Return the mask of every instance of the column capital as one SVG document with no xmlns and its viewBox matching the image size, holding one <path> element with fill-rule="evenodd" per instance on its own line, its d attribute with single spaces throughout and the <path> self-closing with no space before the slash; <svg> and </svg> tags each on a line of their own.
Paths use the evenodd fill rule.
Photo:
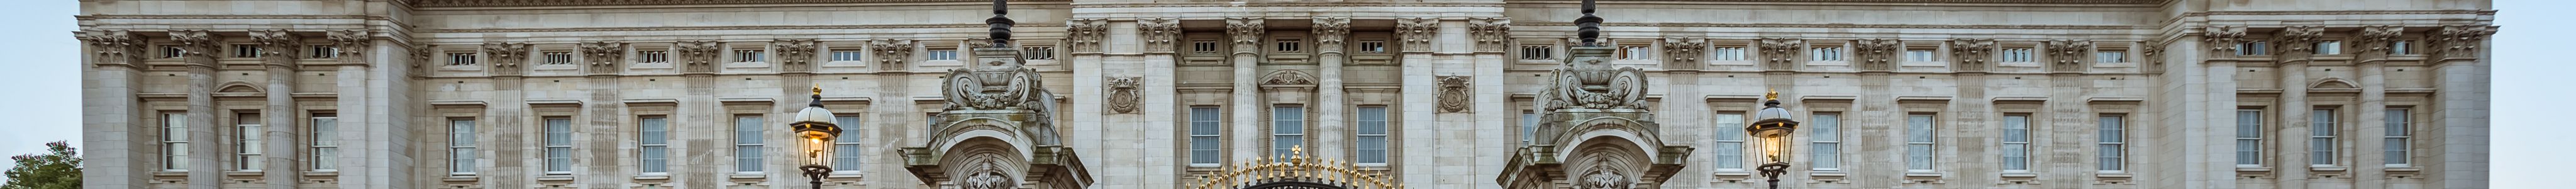
<svg viewBox="0 0 2576 189">
<path fill-rule="evenodd" d="M 2355 41 L 2354 45 L 2362 48 L 2352 48 L 2359 50 L 2358 55 L 2362 63 L 2374 63 L 2385 59 L 2391 52 L 2392 48 L 2391 43 L 2403 34 L 2404 27 L 2400 26 L 2383 25 L 2379 26 L 2365 26 L 2355 37 Z"/>
<path fill-rule="evenodd" d="M 1959 38 L 1948 41 L 1949 47 L 1952 54 L 1952 69 L 1963 72 L 1984 72 L 1994 56 L 1993 51 L 1996 46 L 1994 39 L 1984 38 Z"/>
<path fill-rule="evenodd" d="M 2141 43 L 2141 59 L 2149 64 L 2142 66 L 2142 71 L 2149 73 L 2163 73 L 2165 60 L 2163 56 L 2165 49 L 2165 45 L 2171 41 L 2164 39 L 2155 39 L 2147 41 Z"/>
<path fill-rule="evenodd" d="M 1507 17 L 1482 17 L 1480 18 L 1469 18 L 1470 32 L 1475 41 L 1475 51 L 1480 52 L 1490 52 L 1499 53 L 1509 51 L 1511 44 L 1509 34 L 1511 20 Z"/>
<path fill-rule="evenodd" d="M 2297 62 L 2302 63 L 2309 60 L 2315 52 L 2315 44 L 2323 34 L 2323 28 L 2318 26 L 2287 26 L 2275 33 L 2273 37 L 2274 54 L 2281 62 Z"/>
<path fill-rule="evenodd" d="M 1855 57 L 1859 58 L 1859 65 L 1862 71 L 1867 71 L 1887 72 L 1894 70 L 1894 64 L 1897 53 L 1902 51 L 1902 45 L 1898 40 L 1892 39 L 1877 38 L 1875 39 L 1861 39 L 1855 41 L 1853 50 Z"/>
<path fill-rule="evenodd" d="M 1804 40 L 1797 38 L 1762 38 L 1758 40 L 1759 42 L 1759 55 L 1762 56 L 1764 64 L 1764 70 L 1779 71 L 1794 70 L 1793 66 L 1799 58 L 1799 50 L 1805 46 Z"/>
<path fill-rule="evenodd" d="M 1102 41 L 1106 39 L 1108 19 L 1103 18 L 1075 18 L 1067 20 L 1067 25 L 1068 51 L 1075 53 L 1097 53 L 1102 52 Z"/>
<path fill-rule="evenodd" d="M 523 74 L 523 67 L 521 64 L 527 60 L 528 44 L 524 43 L 502 42 L 486 43 L 481 46 L 488 56 L 490 73 L 496 76 L 515 76 Z"/>
<path fill-rule="evenodd" d="M 1429 52 L 1433 50 L 1431 40 L 1436 37 L 1438 28 L 1439 19 L 1431 17 L 1414 17 L 1412 18 L 1396 18 L 1397 22 L 1397 27 L 1395 31 L 1402 42 L 1403 51 L 1408 52 Z"/>
<path fill-rule="evenodd" d="M 80 33 L 77 38 L 92 47 L 93 65 L 110 65 L 133 66 L 149 56 L 149 51 L 143 50 L 146 44 L 143 36 L 124 30 L 88 30 Z"/>
<path fill-rule="evenodd" d="M 2210 59 L 2229 59 L 2236 58 L 2240 52 L 2238 45 L 2245 39 L 2246 33 L 2245 29 L 2241 26 L 2209 26 L 2202 29 L 2201 36 L 2205 47 L 2211 51 L 2206 55 Z"/>
<path fill-rule="evenodd" d="M 292 66 L 299 59 L 297 51 L 302 46 L 301 37 L 286 30 L 250 30 L 248 33 L 256 44 L 260 50 L 259 54 L 264 64 L 279 66 Z"/>
<path fill-rule="evenodd" d="M 364 63 L 366 59 L 363 54 L 369 47 L 373 38 L 368 30 L 358 29 L 348 29 L 344 30 L 330 30 L 326 31 L 326 37 L 332 41 L 332 45 L 337 49 L 334 56 L 340 63 Z M 418 61 L 427 61 L 425 58 Z M 415 56 L 428 56 L 424 54 Z"/>
<path fill-rule="evenodd" d="M 2497 26 L 2479 24 L 2475 25 L 2452 25 L 2444 26 L 2439 30 L 2430 35 L 2435 45 L 2434 53 L 2444 59 L 2472 59 L 2479 58 L 2479 48 L 2490 36 L 2496 32 Z"/>
<path fill-rule="evenodd" d="M 1236 47 L 1234 52 L 1257 52 L 1261 49 L 1259 44 L 1263 39 L 1266 32 L 1266 19 L 1259 17 L 1230 17 L 1225 20 L 1227 24 L 1226 30 Z"/>
<path fill-rule="evenodd" d="M 2048 67 L 2050 72 L 2073 73 L 2080 73 L 2086 71 L 2090 66 L 2088 65 L 2090 52 L 2095 45 L 2092 41 L 2080 39 L 2060 39 L 2046 42 L 2046 49 L 2051 63 Z"/>
<path fill-rule="evenodd" d="M 812 63 L 818 47 L 818 39 L 805 38 L 807 39 L 778 39 L 771 42 L 775 47 L 774 52 L 782 72 L 811 72 L 816 69 L 814 64 Z"/>
<path fill-rule="evenodd" d="M 869 47 L 874 53 L 876 60 L 880 63 L 876 65 L 878 71 L 884 71 L 903 70 L 902 67 L 909 59 L 913 53 L 915 42 L 910 39 L 881 39 L 870 41 Z"/>
<path fill-rule="evenodd" d="M 1666 37 L 1662 39 L 1663 43 L 1663 51 L 1666 61 L 1663 67 L 1666 69 L 1677 70 L 1697 70 L 1704 66 L 1701 61 L 1705 56 L 1704 52 L 1708 47 L 1706 39 L 1701 37 Z"/>
<path fill-rule="evenodd" d="M 206 30 L 176 30 L 167 32 L 173 42 L 177 43 L 176 47 L 182 50 L 180 57 L 184 58 L 184 61 L 194 66 L 205 66 L 210 67 L 214 65 L 215 56 L 219 55 L 222 49 L 220 48 L 221 36 L 215 35 L 211 32 Z"/>
<path fill-rule="evenodd" d="M 595 75 L 612 75 L 619 72 L 621 62 L 625 56 L 627 43 L 620 41 L 592 41 L 579 44 L 580 53 L 584 56 L 588 73 Z M 782 52 L 782 59 L 787 58 Z"/>
<path fill-rule="evenodd" d="M 1176 41 L 1181 32 L 1179 19 L 1166 17 L 1150 17 L 1148 18 L 1139 18 L 1137 21 L 1141 36 L 1145 46 L 1145 52 L 1152 53 L 1169 53 L 1174 52 L 1175 41 Z"/>
<path fill-rule="evenodd" d="M 1318 53 L 1340 53 L 1344 51 L 1344 45 L 1348 37 L 1350 17 L 1314 17 L 1312 24 L 1310 37 L 1314 38 L 1317 42 L 1316 48 Z"/>
</svg>

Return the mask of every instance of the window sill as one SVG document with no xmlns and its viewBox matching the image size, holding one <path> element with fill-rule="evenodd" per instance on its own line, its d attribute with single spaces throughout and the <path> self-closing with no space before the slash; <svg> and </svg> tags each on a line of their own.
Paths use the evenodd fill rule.
<svg viewBox="0 0 2576 189">
<path fill-rule="evenodd" d="M 247 171 L 228 171 L 223 173 L 224 175 L 229 176 L 233 176 L 237 177 L 242 176 L 259 176 L 263 174 L 261 171 L 253 170 Z"/>
<path fill-rule="evenodd" d="M 2040 175 L 2039 174 L 2026 172 L 2009 172 L 2005 173 L 2000 173 L 1998 177 L 2007 178 L 2034 178 Z"/>
<path fill-rule="evenodd" d="M 2268 172 L 2273 171 L 2268 167 L 2237 167 L 2235 170 L 2238 172 Z"/>
<path fill-rule="evenodd" d="M 746 173 L 739 172 L 729 175 L 728 174 L 728 178 L 735 179 L 757 179 L 766 178 L 767 175 L 756 172 L 752 172 Z"/>
<path fill-rule="evenodd" d="M 330 177 L 339 175 L 336 170 L 325 170 L 321 171 L 311 171 L 303 172 L 302 174 L 308 177 Z"/>
<path fill-rule="evenodd" d="M 854 172 L 835 172 L 827 175 L 825 178 L 864 178 L 865 175 L 860 173 Z"/>
<path fill-rule="evenodd" d="M 2417 172 L 2421 170 L 2421 168 L 2408 166 L 2404 165 L 2391 165 L 2383 170 L 2390 172 Z"/>
<path fill-rule="evenodd" d="M 1904 177 L 1915 178 L 1921 177 L 1936 178 L 1944 177 L 1947 176 L 1943 173 L 1933 172 L 1908 172 L 1903 174 Z"/>
<path fill-rule="evenodd" d="M 2341 166 L 2329 165 L 2313 165 L 2310 167 L 2310 171 L 2319 172 L 2337 172 L 2346 171 L 2350 168 Z"/>
<path fill-rule="evenodd" d="M 471 175 L 452 175 L 447 177 L 441 178 L 441 181 L 446 182 L 474 182 L 479 181 L 479 177 L 475 177 Z"/>
<path fill-rule="evenodd" d="M 671 176 L 663 175 L 642 175 L 640 176 L 635 176 L 631 178 L 634 180 L 668 180 Z"/>
<path fill-rule="evenodd" d="M 574 179 L 574 177 L 567 175 L 548 175 L 544 176 L 540 176 L 536 178 L 539 181 L 570 181 Z"/>
</svg>

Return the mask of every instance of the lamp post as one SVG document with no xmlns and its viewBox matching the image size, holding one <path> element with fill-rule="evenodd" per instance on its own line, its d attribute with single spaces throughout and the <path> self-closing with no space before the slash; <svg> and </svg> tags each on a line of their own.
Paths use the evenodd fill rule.
<svg viewBox="0 0 2576 189">
<path fill-rule="evenodd" d="M 813 88 L 812 101 L 808 107 L 798 112 L 797 121 L 789 124 L 792 130 L 792 134 L 806 141 L 802 147 L 807 159 L 806 164 L 799 167 L 804 175 L 812 179 L 810 183 L 814 189 L 821 189 L 822 179 L 833 171 L 831 166 L 833 151 L 832 144 L 841 130 L 834 121 L 833 112 L 823 108 L 821 94 L 822 89 L 818 86 Z"/>
<path fill-rule="evenodd" d="M 1799 122 L 1794 120 L 1788 110 L 1779 106 L 1783 104 L 1778 100 L 1779 93 L 1775 90 L 1766 94 L 1765 107 L 1756 113 L 1755 120 L 1746 128 L 1747 134 L 1761 141 L 1760 149 L 1763 156 L 1768 160 L 1757 167 L 1760 174 L 1766 177 L 1770 188 L 1778 188 L 1779 177 L 1787 171 L 1790 166 L 1792 151 L 1787 144 L 1793 141 Z"/>
</svg>

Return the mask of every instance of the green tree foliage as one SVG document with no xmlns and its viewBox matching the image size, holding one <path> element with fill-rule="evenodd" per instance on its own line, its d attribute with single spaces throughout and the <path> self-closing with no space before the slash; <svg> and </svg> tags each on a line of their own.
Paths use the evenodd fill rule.
<svg viewBox="0 0 2576 189">
<path fill-rule="evenodd" d="M 17 166 L 6 171 L 5 174 L 10 178 L 5 185 L 0 185 L 0 189 L 74 189 L 81 188 L 81 165 L 82 161 L 77 154 L 76 149 L 71 147 L 65 142 L 58 141 L 45 144 L 50 153 L 13 156 Z"/>
</svg>

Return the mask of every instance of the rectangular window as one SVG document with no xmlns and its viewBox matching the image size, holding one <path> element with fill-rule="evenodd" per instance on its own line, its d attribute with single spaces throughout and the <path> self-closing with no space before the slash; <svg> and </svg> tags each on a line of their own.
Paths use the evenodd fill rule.
<svg viewBox="0 0 2576 189">
<path fill-rule="evenodd" d="M 1031 47 L 1022 47 L 1022 57 L 1028 60 L 1055 60 L 1055 47 L 1037 46 Z"/>
<path fill-rule="evenodd" d="M 542 52 L 543 61 L 542 64 L 547 65 L 563 65 L 572 64 L 573 60 L 573 55 L 569 52 Z"/>
<path fill-rule="evenodd" d="M 241 58 L 257 58 L 262 56 L 262 49 L 255 45 L 240 44 L 242 45 L 231 45 L 235 49 L 234 53 L 232 57 Z"/>
<path fill-rule="evenodd" d="M 2125 52 L 2119 51 L 2097 51 L 2095 53 L 2096 63 L 2121 63 L 2128 62 Z"/>
<path fill-rule="evenodd" d="M 764 58 L 765 53 L 761 50 L 736 50 L 734 56 L 736 57 L 735 62 L 764 62 Z"/>
<path fill-rule="evenodd" d="M 2385 135 L 2383 135 L 2385 163 L 2391 167 L 2407 167 L 2411 162 L 2411 123 L 2409 109 L 2401 108 L 2386 109 L 2385 122 Z"/>
<path fill-rule="evenodd" d="M 855 49 L 847 50 L 837 50 L 831 52 L 831 61 L 863 61 L 867 52 Z"/>
<path fill-rule="evenodd" d="M 337 46 L 327 45 L 311 45 L 308 57 L 311 58 L 335 58 L 339 50 Z"/>
<path fill-rule="evenodd" d="M 638 51 L 639 59 L 638 63 L 669 63 L 670 61 L 668 51 Z"/>
<path fill-rule="evenodd" d="M 1934 125 L 1934 115 L 1929 115 L 1918 114 L 1908 116 L 1908 122 L 1906 144 L 1906 164 L 1909 172 L 1929 172 L 1936 168 L 1935 142 Z"/>
<path fill-rule="evenodd" d="M 448 53 L 448 57 L 449 61 L 448 65 L 452 66 L 469 65 L 477 65 L 477 55 L 473 53 Z"/>
<path fill-rule="evenodd" d="M 450 124 L 449 157 L 450 175 L 472 175 L 476 173 L 478 155 L 475 121 L 471 119 L 459 118 L 450 118 Z"/>
<path fill-rule="evenodd" d="M 2031 48 L 2006 48 L 2001 51 L 2002 56 L 2000 58 L 1999 62 L 2035 62 L 2035 51 Z"/>
<path fill-rule="evenodd" d="M 640 168 L 643 174 L 667 174 L 669 150 L 668 144 L 669 138 L 668 121 L 666 117 L 656 116 L 646 116 L 638 119 Z"/>
<path fill-rule="evenodd" d="M 338 141 L 336 124 L 337 120 L 335 114 L 313 114 L 308 130 L 310 138 L 309 145 L 311 155 L 310 168 L 314 171 L 335 171 L 338 152 L 336 150 Z"/>
<path fill-rule="evenodd" d="M 1554 55 L 1553 51 L 1555 48 L 1551 45 L 1525 45 L 1520 47 L 1520 57 L 1524 60 L 1552 60 Z"/>
<path fill-rule="evenodd" d="M 2125 171 L 2125 127 L 2124 116 L 2118 115 L 2105 115 L 2098 118 L 2100 123 L 2097 136 L 2099 171 Z"/>
<path fill-rule="evenodd" d="M 762 131 L 764 127 L 762 117 L 758 115 L 737 115 L 734 129 L 736 142 L 734 155 L 737 172 L 764 172 L 763 149 L 763 138 Z"/>
<path fill-rule="evenodd" d="M 1717 47 L 1710 53 L 1714 56 L 1711 60 L 1736 61 L 1745 60 L 1745 47 Z"/>
<path fill-rule="evenodd" d="M 2413 54 L 2411 41 L 2403 40 L 2398 41 L 2394 41 L 2390 46 L 2391 50 L 2391 54 L 2406 55 Z"/>
<path fill-rule="evenodd" d="M 261 123 L 261 117 L 256 113 L 240 113 L 235 116 L 236 128 L 233 132 L 235 141 L 233 144 L 236 151 L 235 170 L 244 171 L 259 171 L 262 167 L 264 160 L 261 155 L 264 151 L 263 134 L 264 129 Z M 257 112 L 257 110 L 238 110 L 235 112 Z"/>
<path fill-rule="evenodd" d="M 2002 166 L 2004 171 L 2029 171 L 2028 165 L 2030 156 L 2029 120 L 2027 115 L 2008 115 L 2003 117 L 2004 122 L 2002 140 Z"/>
<path fill-rule="evenodd" d="M 1223 147 L 1221 136 L 1223 126 L 1221 120 L 1221 112 L 1218 107 L 1208 106 L 1195 106 L 1190 108 L 1190 117 L 1189 122 L 1191 126 L 1189 131 L 1190 143 L 1190 162 L 1195 165 L 1213 166 L 1223 162 L 1220 151 Z"/>
<path fill-rule="evenodd" d="M 2240 43 L 2238 47 L 2238 55 L 2248 56 L 2253 55 L 2267 55 L 2267 43 L 2265 42 L 2255 41 L 2257 42 L 2248 42 Z"/>
<path fill-rule="evenodd" d="M 1818 47 L 1816 48 L 1812 48 L 1810 53 L 1812 61 L 1843 61 L 1842 48 L 1838 47 Z"/>
<path fill-rule="evenodd" d="M 1279 156 L 1292 155 L 1291 148 L 1298 148 L 1304 145 L 1304 112 L 1302 107 L 1292 106 L 1276 106 L 1272 112 L 1272 128 L 1273 156 Z"/>
<path fill-rule="evenodd" d="M 835 139 L 834 145 L 833 168 L 838 169 L 833 172 L 843 172 L 852 173 L 859 172 L 864 150 L 862 144 L 864 137 L 860 135 L 857 128 L 862 125 L 860 114 L 835 115 L 835 124 L 843 128 Z"/>
<path fill-rule="evenodd" d="M 1810 126 L 1812 158 L 1812 164 L 1813 170 L 1828 171 L 1839 170 L 1840 151 L 1839 132 L 1839 115 L 1831 113 L 1815 113 L 1814 117 Z"/>
<path fill-rule="evenodd" d="M 2262 138 L 2262 111 L 2258 109 L 2239 109 L 2236 116 L 2236 162 L 2241 167 L 2262 166 Z"/>
<path fill-rule="evenodd" d="M 1526 145 L 1535 144 L 1536 131 L 1541 122 L 1541 116 L 1533 111 L 1525 110 L 1520 118 L 1521 124 L 1521 141 Z"/>
<path fill-rule="evenodd" d="M 1302 41 L 1299 39 L 1277 39 L 1274 41 L 1275 45 L 1274 52 L 1298 52 L 1302 50 Z"/>
<path fill-rule="evenodd" d="M 2336 121 L 2333 109 L 2317 109 L 2312 111 L 2311 116 L 2311 137 L 2309 143 L 2309 147 L 2311 151 L 2310 158 L 2310 163 L 2314 165 L 2337 165 L 2337 151 L 2340 145 L 2336 141 L 2336 132 L 2338 125 Z"/>
<path fill-rule="evenodd" d="M 1934 50 L 1924 49 L 1915 49 L 1911 50 L 1907 50 L 1906 53 L 1907 61 L 1912 62 L 1935 62 L 1939 61 L 1937 54 Z"/>
<path fill-rule="evenodd" d="M 1220 46 L 1216 40 L 1196 40 L 1191 42 L 1193 54 L 1218 54 L 1220 50 Z"/>
<path fill-rule="evenodd" d="M 924 60 L 958 60 L 958 50 L 930 50 L 925 53 L 926 59 Z"/>
<path fill-rule="evenodd" d="M 543 145 L 545 156 L 545 174 L 554 175 L 570 174 L 571 170 L 572 142 L 570 119 L 566 117 L 549 117 L 544 119 L 543 138 Z"/>
<path fill-rule="evenodd" d="M 1631 45 L 1627 46 L 1620 46 L 1619 49 L 1620 60 L 1652 60 L 1652 51 L 1648 46 L 1636 45 Z"/>
<path fill-rule="evenodd" d="M 1742 114 L 1734 113 L 1719 113 L 1714 116 L 1715 131 L 1714 137 L 1715 169 L 1725 171 L 1740 171 L 1744 169 L 1745 142 L 1748 135 L 1743 129 L 1746 124 Z"/>
<path fill-rule="evenodd" d="M 161 46 L 160 51 L 160 58 L 178 58 L 187 53 L 185 50 L 176 46 Z"/>
<path fill-rule="evenodd" d="M 1381 40 L 1362 40 L 1357 43 L 1358 51 L 1362 53 L 1385 53 L 1385 41 Z"/>
<path fill-rule="evenodd" d="M 187 118 L 184 113 L 163 113 L 163 123 L 160 134 L 162 171 L 185 171 L 188 167 L 189 141 L 187 128 L 185 123 Z"/>
<path fill-rule="evenodd" d="M 2340 41 L 2322 41 L 2315 44 L 2315 53 L 2319 55 L 2331 55 L 2340 54 L 2342 49 L 2340 48 L 2343 46 Z"/>
<path fill-rule="evenodd" d="M 1357 118 L 1357 163 L 1387 163 L 1389 158 L 1388 151 L 1388 129 L 1387 112 L 1385 107 L 1359 107 L 1356 112 Z"/>
</svg>

